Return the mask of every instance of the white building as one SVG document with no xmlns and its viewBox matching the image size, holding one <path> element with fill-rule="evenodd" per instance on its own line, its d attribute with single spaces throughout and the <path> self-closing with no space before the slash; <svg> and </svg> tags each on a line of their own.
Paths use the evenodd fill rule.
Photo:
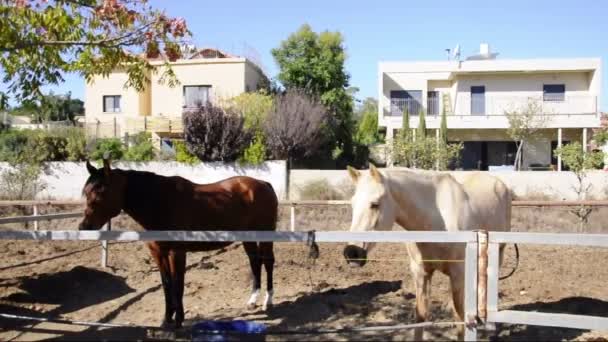
<svg viewBox="0 0 608 342">
<path fill-rule="evenodd" d="M 449 141 L 463 141 L 465 146 L 460 167 L 464 169 L 490 169 L 494 166 L 512 165 L 515 155 L 515 145 L 507 134 L 508 122 L 505 112 L 523 109 L 531 103 L 547 118 L 544 127 L 524 150 L 523 159 L 524 169 L 533 166 L 550 166 L 561 171 L 561 163 L 553 154 L 553 150 L 559 145 L 578 140 L 586 148 L 593 129 L 600 126 L 601 62 L 600 58 L 568 59 L 534 59 L 506 60 L 496 59 L 496 54 L 491 53 L 487 44 L 481 44 L 480 54 L 463 60 L 400 62 L 379 62 L 379 125 L 381 130 L 385 129 L 388 140 L 402 127 L 403 110 L 407 109 L 410 114 L 410 128 L 418 128 L 418 114 L 420 110 L 425 110 L 427 129 L 439 129 L 442 110 L 447 113 L 448 137 Z"/>
</svg>

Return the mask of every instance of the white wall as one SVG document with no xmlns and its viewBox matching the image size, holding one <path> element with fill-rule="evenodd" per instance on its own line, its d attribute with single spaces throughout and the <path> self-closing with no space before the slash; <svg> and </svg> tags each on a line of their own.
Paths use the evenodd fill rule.
<svg viewBox="0 0 608 342">
<path fill-rule="evenodd" d="M 236 164 L 210 163 L 202 163 L 198 165 L 192 166 L 175 162 L 159 162 L 135 163 L 117 162 L 113 167 L 124 169 L 129 169 L 153 172 L 165 176 L 180 176 L 196 183 L 209 183 L 221 180 L 236 175 L 245 175 L 266 181 L 271 183 L 280 200 L 285 196 L 286 168 L 284 161 L 269 161 L 257 167 L 242 167 Z M 89 176 L 84 163 L 64 162 L 54 162 L 49 164 L 50 173 L 42 175 L 41 180 L 46 183 L 47 188 L 36 196 L 41 199 L 78 200 L 82 198 L 81 194 L 83 186 Z M 7 163 L 0 163 L 0 173 L 9 167 Z"/>
<path fill-rule="evenodd" d="M 576 200 L 577 198 L 574 187 L 577 183 L 575 175 L 571 172 L 531 171 L 523 171 L 519 172 L 489 172 L 501 179 L 510 188 L 511 188 L 516 196 L 523 197 L 532 195 L 536 196 L 540 193 L 558 200 Z M 315 180 L 324 179 L 328 181 L 331 185 L 338 187 L 343 187 L 345 183 L 351 182 L 346 170 L 291 170 L 290 175 L 290 199 L 295 200 L 299 199 L 299 190 L 308 183 Z M 608 172 L 602 171 L 589 171 L 588 181 L 592 186 L 590 193 L 591 197 L 595 199 L 608 199 Z M 465 171 L 452 171 L 451 173 L 458 181 L 472 173 Z"/>
</svg>

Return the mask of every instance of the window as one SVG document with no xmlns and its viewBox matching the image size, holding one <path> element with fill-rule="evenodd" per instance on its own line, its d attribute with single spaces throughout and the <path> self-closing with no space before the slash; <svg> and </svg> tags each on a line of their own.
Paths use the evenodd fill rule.
<svg viewBox="0 0 608 342">
<path fill-rule="evenodd" d="M 439 92 L 437 91 L 428 91 L 427 94 L 427 113 L 430 115 L 438 115 L 439 113 Z"/>
<path fill-rule="evenodd" d="M 120 104 L 121 96 L 117 95 L 112 95 L 110 96 L 103 96 L 103 112 L 108 113 L 119 113 L 121 110 Z"/>
<path fill-rule="evenodd" d="M 184 107 L 189 108 L 193 108 L 205 105 L 210 101 L 209 91 L 212 86 L 184 86 L 183 90 L 184 98 Z"/>
<path fill-rule="evenodd" d="M 400 116 L 404 113 L 404 109 L 408 108 L 407 109 L 410 116 L 418 115 L 422 107 L 422 91 L 418 90 L 401 90 L 397 91 L 390 91 L 391 109 L 391 115 Z"/>
<path fill-rule="evenodd" d="M 471 86 L 471 115 L 485 115 L 485 86 Z"/>
<path fill-rule="evenodd" d="M 563 84 L 546 84 L 544 85 L 543 86 L 543 101 L 564 101 L 565 97 L 565 85 Z"/>
</svg>

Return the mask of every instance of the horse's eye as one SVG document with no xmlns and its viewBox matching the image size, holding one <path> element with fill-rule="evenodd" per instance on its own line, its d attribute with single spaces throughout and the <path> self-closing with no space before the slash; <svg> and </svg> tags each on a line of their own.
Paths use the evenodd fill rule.
<svg viewBox="0 0 608 342">
<path fill-rule="evenodd" d="M 375 202 L 373 202 L 372 204 L 371 202 L 370 208 L 373 209 L 378 209 L 379 207 L 379 203 Z"/>
</svg>

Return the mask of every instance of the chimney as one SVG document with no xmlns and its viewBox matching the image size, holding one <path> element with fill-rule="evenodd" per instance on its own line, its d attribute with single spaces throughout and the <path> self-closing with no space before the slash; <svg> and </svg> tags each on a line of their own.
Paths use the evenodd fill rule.
<svg viewBox="0 0 608 342">
<path fill-rule="evenodd" d="M 480 55 L 486 55 L 484 56 L 490 55 L 490 49 L 489 44 L 485 43 L 481 43 L 480 46 Z"/>
</svg>

